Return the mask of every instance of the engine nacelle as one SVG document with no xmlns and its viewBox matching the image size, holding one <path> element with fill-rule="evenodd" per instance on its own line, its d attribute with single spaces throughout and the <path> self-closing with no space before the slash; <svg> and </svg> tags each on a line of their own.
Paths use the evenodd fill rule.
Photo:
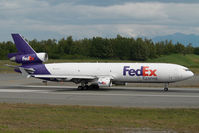
<svg viewBox="0 0 199 133">
<path fill-rule="evenodd" d="M 48 60 L 48 54 L 46 53 L 37 53 L 37 57 L 43 62 L 49 61 Z"/>
<path fill-rule="evenodd" d="M 29 54 L 21 54 L 13 53 L 15 54 L 11 54 L 9 55 L 13 55 L 15 56 L 11 56 L 10 59 L 10 60 L 15 62 L 24 64 L 29 63 L 40 63 L 44 62 L 48 60 L 48 56 L 47 53 L 43 53 Z"/>
<path fill-rule="evenodd" d="M 108 77 L 101 77 L 103 78 L 99 78 L 97 81 L 98 86 L 101 87 L 111 87 L 112 86 L 112 82 L 110 78 Z"/>
</svg>

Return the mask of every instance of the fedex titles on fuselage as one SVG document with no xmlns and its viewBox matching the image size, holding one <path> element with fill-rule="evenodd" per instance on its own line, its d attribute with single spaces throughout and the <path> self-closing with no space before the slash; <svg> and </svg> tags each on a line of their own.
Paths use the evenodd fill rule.
<svg viewBox="0 0 199 133">
<path fill-rule="evenodd" d="M 143 76 L 143 79 L 147 79 L 145 80 L 150 79 L 157 79 L 157 75 L 156 73 L 157 69 L 153 69 L 153 70 L 148 67 L 150 66 L 141 66 L 141 68 L 139 69 L 134 69 L 129 67 L 131 66 L 124 66 L 123 71 L 123 76 L 128 76 L 126 75 L 133 76 Z M 147 77 L 149 78 L 146 78 Z M 150 78 L 151 77 L 153 78 Z"/>
</svg>

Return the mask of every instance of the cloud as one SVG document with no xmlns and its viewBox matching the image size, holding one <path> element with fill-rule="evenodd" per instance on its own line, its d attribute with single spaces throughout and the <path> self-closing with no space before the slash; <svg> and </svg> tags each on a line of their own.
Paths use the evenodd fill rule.
<svg viewBox="0 0 199 133">
<path fill-rule="evenodd" d="M 116 0 L 111 0 L 105 4 L 99 4 L 99 2 L 91 0 L 77 0 L 71 1 L 67 0 L 65 1 L 61 0 L 57 2 L 50 0 L 51 1 L 43 0 L 1 0 L 0 3 L 0 40 L 4 41 L 6 37 L 11 32 L 19 32 L 25 34 L 33 32 L 39 34 L 44 33 L 38 39 L 45 39 L 53 35 L 60 36 L 60 38 L 64 36 L 71 35 L 78 39 L 78 38 L 98 36 L 107 37 L 114 37 L 118 34 L 125 36 L 146 36 L 150 37 L 158 35 L 162 35 L 171 34 L 177 32 L 198 34 L 199 28 L 199 3 L 193 0 L 188 2 L 184 0 L 180 2 L 176 0 L 172 1 L 168 0 L 164 1 L 158 0 L 149 1 L 145 0 L 140 1 L 136 0 L 126 0 L 122 1 Z M 104 0 L 100 3 L 106 3 Z"/>
</svg>

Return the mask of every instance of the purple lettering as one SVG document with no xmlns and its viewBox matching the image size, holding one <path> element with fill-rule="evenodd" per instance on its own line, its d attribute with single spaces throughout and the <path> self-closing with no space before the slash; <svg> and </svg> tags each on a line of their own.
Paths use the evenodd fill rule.
<svg viewBox="0 0 199 133">
<path fill-rule="evenodd" d="M 142 69 L 137 69 L 136 72 L 136 76 L 142 76 L 143 75 L 142 72 L 143 67 L 140 68 Z"/>
<path fill-rule="evenodd" d="M 123 75 L 126 76 L 126 72 L 130 70 L 126 69 L 130 67 L 131 66 L 124 66 L 123 71 Z"/>
<path fill-rule="evenodd" d="M 136 72 L 134 69 L 130 69 L 129 71 L 129 75 L 132 76 L 133 76 L 137 73 Z"/>
</svg>

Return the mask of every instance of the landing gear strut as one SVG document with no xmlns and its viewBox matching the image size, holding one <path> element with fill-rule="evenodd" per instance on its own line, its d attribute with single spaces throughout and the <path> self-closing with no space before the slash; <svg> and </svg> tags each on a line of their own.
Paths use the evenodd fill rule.
<svg viewBox="0 0 199 133">
<path fill-rule="evenodd" d="M 44 83 L 47 87 L 47 81 L 45 80 L 41 82 Z"/>
<path fill-rule="evenodd" d="M 169 83 L 165 83 L 164 90 L 165 92 L 168 91 L 168 87 Z"/>
</svg>

